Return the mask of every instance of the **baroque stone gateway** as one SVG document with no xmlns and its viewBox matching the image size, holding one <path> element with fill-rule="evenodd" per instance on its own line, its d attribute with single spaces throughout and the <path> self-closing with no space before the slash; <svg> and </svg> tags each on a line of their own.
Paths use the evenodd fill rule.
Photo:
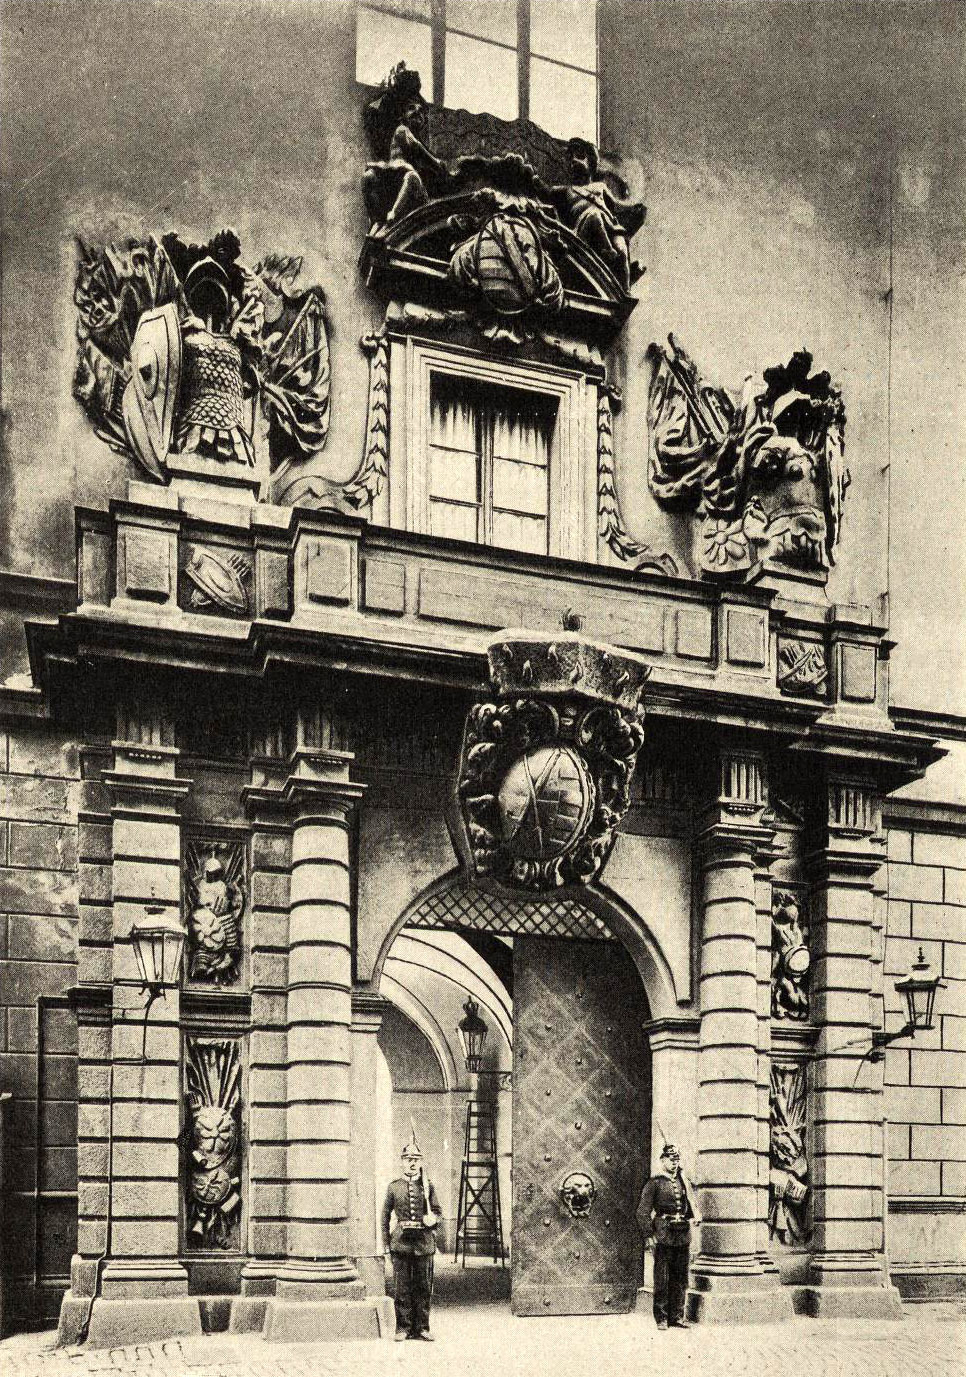
<svg viewBox="0 0 966 1377">
<path fill-rule="evenodd" d="M 3 123 L 3 491 L 0 575 L 0 1330 L 59 1328 L 60 1343 L 99 1349 L 221 1329 L 266 1340 L 385 1340 L 395 1333 L 380 1205 L 402 1145 L 419 1143 L 432 1176 L 439 1351 L 465 1320 L 443 1310 L 450 1271 L 519 1317 L 649 1327 L 655 1269 L 634 1211 L 671 1143 L 694 1200 L 672 1170 L 654 1231 L 671 1248 L 690 1324 L 898 1318 L 904 1301 L 966 1295 L 963 1036 L 966 1015 L 966 808 L 949 784 L 965 735 L 913 581 L 937 554 L 909 535 L 925 521 L 944 553 L 943 616 L 955 600 L 947 503 L 907 499 L 956 489 L 930 421 L 951 411 L 947 176 L 916 178 L 902 157 L 942 158 L 921 113 L 954 72 L 930 6 L 900 7 L 906 80 L 871 80 L 896 64 L 895 26 L 847 5 L 829 43 L 816 0 L 780 7 L 749 0 L 757 56 L 722 29 L 716 5 L 581 0 L 135 5 L 86 0 L 83 33 L 55 6 L 3 0 L 0 38 L 22 76 L 23 123 Z M 704 116 L 732 105 L 738 82 L 744 124 L 775 136 L 736 142 L 734 125 Z M 871 55 L 854 82 L 842 53 Z"/>
</svg>

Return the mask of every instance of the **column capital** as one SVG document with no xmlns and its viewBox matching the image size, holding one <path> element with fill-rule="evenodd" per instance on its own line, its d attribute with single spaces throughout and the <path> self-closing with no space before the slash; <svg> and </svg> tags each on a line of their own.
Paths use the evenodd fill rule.
<svg viewBox="0 0 966 1377">
<path fill-rule="evenodd" d="M 375 991 L 367 989 L 354 989 L 351 994 L 352 1030 L 356 1032 L 377 1034 L 381 1026 L 385 1011 L 389 1002 L 384 996 Z"/>
</svg>

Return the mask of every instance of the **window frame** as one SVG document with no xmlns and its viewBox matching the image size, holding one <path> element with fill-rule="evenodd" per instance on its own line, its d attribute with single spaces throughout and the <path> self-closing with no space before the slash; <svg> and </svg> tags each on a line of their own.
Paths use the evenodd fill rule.
<svg viewBox="0 0 966 1377">
<path fill-rule="evenodd" d="M 518 120 L 531 120 L 530 105 L 530 64 L 533 57 L 594 77 L 596 90 L 594 118 L 595 130 L 594 144 L 600 144 L 601 112 L 600 47 L 601 17 L 599 0 L 586 0 L 595 6 L 595 66 L 593 70 L 541 54 L 532 53 L 530 43 L 530 17 L 532 0 L 517 0 L 517 26 L 516 35 Z M 446 23 L 446 0 L 430 0 L 429 18 L 413 18 L 410 22 L 429 25 L 431 37 L 433 102 L 452 109 L 447 99 L 445 76 L 446 70 L 446 36 L 449 32 L 511 51 L 509 44 L 485 37 Z M 376 0 L 359 0 L 358 7 L 398 16 L 399 12 Z"/>
<path fill-rule="evenodd" d="M 405 435 L 405 446 L 393 442 L 390 463 L 390 525 L 430 536 L 431 391 L 434 373 L 455 381 L 462 379 L 475 389 L 481 386 L 529 392 L 555 405 L 556 415 L 548 463 L 547 556 L 596 562 L 596 389 L 586 375 L 550 365 L 520 364 L 411 337 L 394 343 L 391 371 L 396 373 L 405 358 L 405 388 L 393 390 L 391 433 Z M 500 552 L 514 547 L 474 543 L 481 552 Z M 545 558 L 518 550 L 526 558 Z"/>
</svg>

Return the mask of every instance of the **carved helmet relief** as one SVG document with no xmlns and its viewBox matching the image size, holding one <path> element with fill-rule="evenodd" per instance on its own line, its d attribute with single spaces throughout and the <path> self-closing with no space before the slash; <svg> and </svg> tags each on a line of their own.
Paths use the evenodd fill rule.
<svg viewBox="0 0 966 1377">
<path fill-rule="evenodd" d="M 80 243 L 75 288 L 78 347 L 73 390 L 98 435 L 117 452 L 134 459 L 145 476 L 167 483 L 172 465 L 190 462 L 243 473 L 263 463 L 266 475 L 317 453 L 325 444 L 329 425 L 330 367 L 323 292 L 317 287 L 296 286 L 303 259 L 271 253 L 250 269 L 240 260 L 241 244 L 232 230 L 222 230 L 204 245 L 189 244 L 174 233 L 97 247 Z"/>
<path fill-rule="evenodd" d="M 654 365 L 649 401 L 650 448 L 648 474 L 650 489 L 662 507 L 696 511 L 700 519 L 696 564 L 705 578 L 742 576 L 765 561 L 804 571 L 825 572 L 831 564 L 839 537 L 842 508 L 850 477 L 844 462 L 845 411 L 841 393 L 826 373 L 811 374 L 812 356 L 804 350 L 794 354 L 788 364 L 765 369 L 760 378 L 749 378 L 737 402 L 725 390 L 704 384 L 693 361 L 671 335 L 668 348 L 652 345 L 649 353 Z"/>
</svg>

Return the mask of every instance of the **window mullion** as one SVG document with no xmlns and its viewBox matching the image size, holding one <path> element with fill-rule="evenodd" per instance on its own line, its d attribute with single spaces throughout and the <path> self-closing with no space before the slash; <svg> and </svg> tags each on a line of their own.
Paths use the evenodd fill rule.
<svg viewBox="0 0 966 1377">
<path fill-rule="evenodd" d="M 517 0 L 518 41 L 517 46 L 518 59 L 519 103 L 519 119 L 524 120 L 530 119 L 530 0 Z"/>
<path fill-rule="evenodd" d="M 496 417 L 493 409 L 482 405 L 480 409 L 481 457 L 481 485 L 480 500 L 481 543 L 488 546 L 493 544 L 493 479 L 494 445 Z"/>
<path fill-rule="evenodd" d="M 445 105 L 445 39 L 446 35 L 445 18 L 445 0 L 431 0 L 432 68 L 434 101 L 439 106 Z"/>
</svg>

